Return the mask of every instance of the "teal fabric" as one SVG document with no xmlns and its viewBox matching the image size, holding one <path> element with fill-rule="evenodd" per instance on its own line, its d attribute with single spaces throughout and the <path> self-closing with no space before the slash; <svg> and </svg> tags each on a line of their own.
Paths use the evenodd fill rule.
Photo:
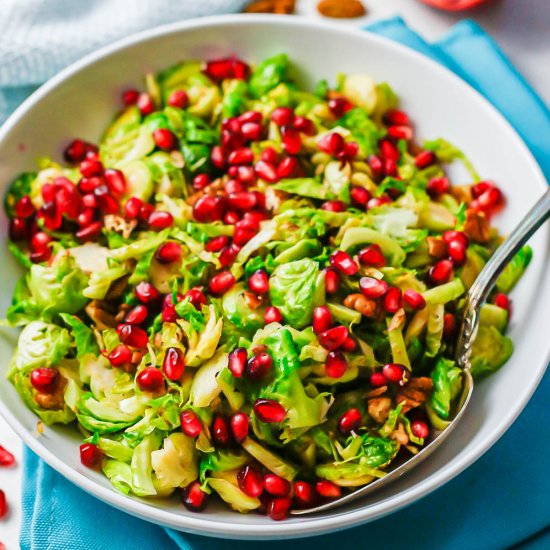
<svg viewBox="0 0 550 550">
<path fill-rule="evenodd" d="M 496 445 L 472 466 L 448 484 L 408 508 L 367 525 L 325 536 L 284 542 L 285 547 L 291 549 L 349 548 L 476 549 L 500 549 L 516 546 L 532 550 L 550 548 L 550 477 L 547 472 L 550 453 L 550 439 L 542 433 L 548 429 L 540 421 L 547 417 L 547 397 L 550 393 L 550 372 L 520 417 Z M 129 548 L 211 550 L 256 549 L 259 543 L 227 541 L 189 535 L 157 527 L 110 508 L 72 485 L 28 451 L 25 460 L 21 546 L 25 549 L 104 550 Z M 459 24 L 440 42 L 429 44 L 408 28 L 399 18 L 372 24 L 369 30 L 401 42 L 435 59 L 457 73 L 489 99 L 508 119 L 521 135 L 549 177 L 550 173 L 550 116 L 547 108 L 504 56 L 496 44 L 475 24 L 467 21 Z M 263 550 L 275 550 L 281 542 L 261 542 Z"/>
</svg>

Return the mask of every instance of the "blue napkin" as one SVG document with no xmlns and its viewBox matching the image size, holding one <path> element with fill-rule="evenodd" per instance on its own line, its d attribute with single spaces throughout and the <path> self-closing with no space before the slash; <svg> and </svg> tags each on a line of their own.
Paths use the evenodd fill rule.
<svg viewBox="0 0 550 550">
<path fill-rule="evenodd" d="M 331 535 L 284 543 L 287 548 L 313 549 L 339 547 L 459 549 L 500 549 L 520 545 L 531 550 L 550 548 L 550 477 L 547 473 L 550 441 L 541 431 L 541 420 L 547 417 L 547 397 L 550 393 L 549 372 L 521 416 L 496 445 L 472 466 L 454 480 L 414 505 L 375 522 Z M 109 507 L 72 485 L 28 451 L 24 467 L 22 548 L 37 550 L 49 548 L 105 550 L 138 547 L 150 550 L 177 548 L 198 550 L 221 549 L 255 550 L 258 543 L 225 541 L 181 533 L 149 524 Z M 367 30 L 389 37 L 420 51 L 451 68 L 487 97 L 509 120 L 526 142 L 550 179 L 550 112 L 504 56 L 496 44 L 476 24 L 466 21 L 459 24 L 441 41 L 430 45 L 409 29 L 401 19 L 396 18 L 370 25 Z M 262 542 L 262 549 L 275 550 L 280 542 Z"/>
</svg>

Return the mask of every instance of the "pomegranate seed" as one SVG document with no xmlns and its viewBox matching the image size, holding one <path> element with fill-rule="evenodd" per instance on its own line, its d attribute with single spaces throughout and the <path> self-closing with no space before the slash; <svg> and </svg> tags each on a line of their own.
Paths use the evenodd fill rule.
<svg viewBox="0 0 550 550">
<path fill-rule="evenodd" d="M 198 436 L 202 431 L 202 425 L 200 420 L 195 413 L 191 410 L 184 410 L 180 415 L 181 431 L 186 435 L 193 438 Z"/>
<path fill-rule="evenodd" d="M 312 120 L 302 116 L 296 116 L 293 124 L 294 128 L 300 132 L 310 136 L 315 135 L 316 131 L 315 125 Z"/>
<path fill-rule="evenodd" d="M 359 151 L 359 146 L 356 142 L 351 142 L 345 143 L 343 151 L 339 155 L 340 160 L 350 160 L 354 158 L 358 155 Z"/>
<path fill-rule="evenodd" d="M 414 310 L 420 310 L 425 308 L 426 302 L 422 294 L 418 292 L 413 289 L 408 289 L 403 293 L 403 298 L 406 304 Z"/>
<path fill-rule="evenodd" d="M 341 434 L 345 436 L 349 435 L 353 431 L 357 429 L 361 423 L 362 415 L 360 410 L 356 408 L 349 408 L 340 418 L 338 424 L 338 428 Z"/>
<path fill-rule="evenodd" d="M 200 288 L 194 287 L 196 288 L 192 288 L 184 294 L 184 298 L 187 298 L 192 305 L 198 310 L 200 311 L 203 305 L 206 305 L 207 302 L 206 297 Z"/>
<path fill-rule="evenodd" d="M 322 137 L 317 143 L 319 150 L 320 150 L 329 154 L 335 156 L 343 150 L 345 143 L 343 137 L 339 134 L 335 132 L 332 132 Z"/>
<path fill-rule="evenodd" d="M 223 203 L 219 197 L 213 197 L 209 195 L 204 195 L 196 201 L 193 207 L 193 215 L 196 220 L 200 222 L 209 222 L 221 220 L 223 213 Z"/>
<path fill-rule="evenodd" d="M 232 440 L 231 432 L 229 426 L 229 424 L 225 418 L 221 416 L 216 416 L 213 421 L 211 429 L 212 438 L 216 446 L 226 447 L 231 444 Z"/>
<path fill-rule="evenodd" d="M 121 344 L 117 346 L 109 353 L 108 358 L 112 366 L 119 367 L 131 362 L 133 352 L 125 344 Z"/>
<path fill-rule="evenodd" d="M 0 489 L 0 519 L 4 518 L 8 513 L 9 509 L 4 491 Z M 3 543 L 2 546 L 4 546 Z"/>
<path fill-rule="evenodd" d="M 358 256 L 359 262 L 363 265 L 370 266 L 378 268 L 386 266 L 386 260 L 379 245 L 375 244 L 371 244 L 359 251 Z"/>
<path fill-rule="evenodd" d="M 391 142 L 387 140 L 383 140 L 380 144 L 380 149 L 381 155 L 383 160 L 391 160 L 395 162 L 399 160 L 400 155 L 398 149 Z"/>
<path fill-rule="evenodd" d="M 283 406 L 271 399 L 257 399 L 254 404 L 254 412 L 256 416 L 261 422 L 268 423 L 273 423 L 282 422 L 286 416 L 286 412 Z"/>
<path fill-rule="evenodd" d="M 173 150 L 177 148 L 178 142 L 176 136 L 169 130 L 165 128 L 158 128 L 153 132 L 152 136 L 155 143 L 157 147 L 163 150 L 169 151 Z"/>
<path fill-rule="evenodd" d="M 353 205 L 359 208 L 365 208 L 370 198 L 369 192 L 365 188 L 358 186 L 351 186 L 350 191 L 350 195 L 351 201 Z"/>
<path fill-rule="evenodd" d="M 59 228 L 62 223 L 62 218 L 61 213 L 58 209 L 54 201 L 45 202 L 40 209 L 40 216 L 43 220 L 45 225 L 48 229 L 54 230 Z"/>
<path fill-rule="evenodd" d="M 232 78 L 234 74 L 233 66 L 231 58 L 216 60 L 207 62 L 204 71 L 206 75 L 210 78 L 215 81 L 220 81 Z"/>
<path fill-rule="evenodd" d="M 236 176 L 238 181 L 242 184 L 254 184 L 256 181 L 256 176 L 254 168 L 251 166 L 239 166 L 235 168 L 237 168 L 237 172 Z M 226 191 L 229 192 L 227 188 L 226 186 Z"/>
<path fill-rule="evenodd" d="M 211 183 L 210 177 L 206 174 L 199 174 L 194 177 L 193 182 L 193 188 L 196 190 L 200 190 L 204 188 Z"/>
<path fill-rule="evenodd" d="M 385 281 L 381 280 L 371 277 L 362 277 L 359 282 L 360 288 L 363 294 L 368 298 L 375 299 L 380 297 L 384 295 L 388 290 L 388 285 Z"/>
<path fill-rule="evenodd" d="M 39 392 L 48 394 L 53 392 L 57 384 L 59 377 L 58 371 L 52 368 L 42 367 L 40 368 L 32 369 L 30 376 L 31 385 Z"/>
<path fill-rule="evenodd" d="M 269 283 L 268 276 L 266 270 L 260 269 L 251 275 L 248 280 L 248 286 L 250 290 L 258 294 L 265 294 L 269 289 Z"/>
<path fill-rule="evenodd" d="M 276 172 L 278 178 L 281 179 L 288 178 L 296 176 L 299 165 L 298 160 L 294 157 L 289 156 L 285 158 L 281 161 L 277 167 Z"/>
<path fill-rule="evenodd" d="M 274 165 L 263 160 L 260 160 L 255 164 L 254 168 L 257 176 L 269 183 L 275 183 L 278 179 L 276 169 Z"/>
<path fill-rule="evenodd" d="M 367 159 L 368 164 L 371 169 L 374 179 L 379 179 L 383 176 L 384 168 L 383 161 L 379 156 L 375 155 L 370 155 Z"/>
<path fill-rule="evenodd" d="M 448 178 L 444 177 L 437 177 L 429 180 L 426 189 L 426 191 L 431 198 L 436 198 L 442 194 L 449 192 L 451 187 Z"/>
<path fill-rule="evenodd" d="M 39 263 L 48 261 L 50 258 L 52 254 L 51 248 L 47 248 L 47 249 L 40 251 L 35 252 L 31 252 L 30 257 L 31 262 L 35 263 Z"/>
<path fill-rule="evenodd" d="M 375 197 L 369 200 L 367 204 L 367 208 L 370 209 L 378 207 L 392 202 L 389 196 L 385 195 L 383 195 L 379 197 Z"/>
<path fill-rule="evenodd" d="M 432 165 L 436 162 L 436 155 L 431 151 L 421 151 L 415 158 L 415 164 L 417 168 L 422 169 L 426 168 Z"/>
<path fill-rule="evenodd" d="M 143 205 L 143 201 L 136 197 L 130 197 L 126 202 L 124 208 L 125 212 L 125 216 L 129 219 L 133 219 L 137 218 Z"/>
<path fill-rule="evenodd" d="M 316 484 L 315 488 L 317 493 L 321 498 L 332 499 L 339 498 L 341 495 L 341 491 L 340 487 L 331 482 L 327 480 L 319 480 Z"/>
<path fill-rule="evenodd" d="M 261 124 L 254 122 L 244 122 L 241 128 L 241 133 L 243 137 L 246 141 L 258 141 L 262 139 L 263 129 Z"/>
<path fill-rule="evenodd" d="M 389 313 L 394 313 L 401 308 L 402 304 L 402 293 L 400 289 L 396 287 L 390 287 L 384 297 L 383 308 Z"/>
<path fill-rule="evenodd" d="M 238 193 L 233 193 L 228 196 L 228 201 L 230 209 L 245 211 L 253 209 L 256 205 L 257 200 L 256 195 L 252 192 L 240 192 Z"/>
<path fill-rule="evenodd" d="M 27 218 L 33 215 L 35 211 L 35 209 L 29 196 L 25 195 L 18 200 L 15 206 L 15 213 L 17 217 L 22 218 Z"/>
<path fill-rule="evenodd" d="M 86 158 L 80 163 L 79 167 L 80 173 L 85 177 L 90 177 L 99 176 L 103 174 L 104 169 L 103 164 L 99 161 Z"/>
<path fill-rule="evenodd" d="M 349 337 L 344 341 L 344 342 L 341 347 L 342 350 L 350 352 L 356 350 L 357 348 L 357 343 L 353 338 Z"/>
<path fill-rule="evenodd" d="M 504 201 L 503 196 L 501 191 L 498 188 L 494 187 L 489 189 L 484 193 L 479 196 L 476 203 L 476 209 L 489 213 L 497 207 Z"/>
<path fill-rule="evenodd" d="M 80 445 L 80 457 L 81 463 L 85 466 L 89 468 L 94 468 L 100 465 L 102 458 L 103 453 L 100 448 L 93 444 L 89 443 L 84 444 Z"/>
<path fill-rule="evenodd" d="M 429 430 L 428 426 L 425 422 L 418 420 L 411 422 L 411 431 L 415 436 L 419 438 L 426 439 L 429 435 Z"/>
<path fill-rule="evenodd" d="M 200 512 L 206 507 L 208 494 L 201 489 L 201 484 L 198 480 L 189 484 L 182 492 L 181 496 L 183 505 L 189 510 L 195 512 Z"/>
<path fill-rule="evenodd" d="M 313 321 L 312 323 L 314 332 L 317 334 L 323 333 L 332 327 L 333 323 L 332 315 L 328 307 L 324 306 L 319 306 L 314 309 L 313 314 Z"/>
<path fill-rule="evenodd" d="M 246 374 L 247 378 L 254 380 L 259 380 L 265 377 L 268 372 L 272 369 L 273 360 L 270 354 L 266 352 L 262 352 L 252 356 L 246 363 Z"/>
<path fill-rule="evenodd" d="M 384 124 L 389 125 L 410 125 L 410 120 L 408 116 L 405 112 L 400 110 L 395 109 L 386 112 L 383 116 Z"/>
<path fill-rule="evenodd" d="M 229 225 L 235 225 L 241 219 L 240 214 L 234 211 L 229 211 L 225 213 L 223 218 L 224 224 Z"/>
<path fill-rule="evenodd" d="M 400 386 L 404 386 L 409 380 L 409 373 L 407 369 L 402 365 L 394 363 L 384 365 L 382 369 L 382 373 L 388 383 L 394 384 L 398 384 Z"/>
<path fill-rule="evenodd" d="M 148 223 L 150 228 L 154 231 L 160 231 L 167 228 L 172 227 L 174 221 L 173 216 L 169 212 L 163 211 L 155 211 L 151 213 L 148 219 Z"/>
<path fill-rule="evenodd" d="M 230 371 L 234 377 L 241 377 L 245 369 L 247 361 L 247 352 L 245 348 L 241 347 L 235 349 L 228 355 L 228 367 Z"/>
<path fill-rule="evenodd" d="M 263 119 L 263 116 L 261 112 L 257 111 L 246 111 L 246 112 L 242 114 L 238 117 L 238 121 L 243 124 L 248 122 L 261 123 Z"/>
<path fill-rule="evenodd" d="M 264 476 L 263 482 L 265 491 L 274 496 L 280 497 L 284 497 L 289 495 L 291 488 L 291 484 L 286 480 L 272 473 L 269 473 Z"/>
<path fill-rule="evenodd" d="M 348 337 L 349 335 L 348 329 L 345 326 L 341 325 L 336 327 L 326 330 L 318 334 L 318 339 L 320 344 L 326 349 L 331 351 L 336 349 L 340 347 Z"/>
<path fill-rule="evenodd" d="M 154 211 L 154 207 L 152 204 L 146 203 L 145 203 L 140 208 L 138 216 L 140 220 L 144 222 L 148 222 L 148 220 L 151 215 Z"/>
<path fill-rule="evenodd" d="M 330 351 L 327 357 L 325 364 L 325 372 L 328 377 L 337 379 L 342 377 L 346 371 L 348 366 L 347 360 L 344 355 L 341 351 L 335 350 L 337 351 Z"/>
<path fill-rule="evenodd" d="M 182 254 L 182 248 L 180 244 L 176 242 L 168 242 L 161 244 L 155 253 L 155 257 L 160 263 L 167 264 L 178 262 L 181 258 Z"/>
<path fill-rule="evenodd" d="M 260 159 L 265 162 L 269 164 L 273 165 L 277 164 L 278 160 L 278 154 L 277 152 L 274 148 L 270 147 L 266 147 L 262 152 L 260 156 Z"/>
<path fill-rule="evenodd" d="M 179 381 L 183 375 L 185 367 L 184 356 L 183 352 L 179 348 L 169 347 L 166 351 L 163 363 L 163 371 L 166 378 L 172 381 Z"/>
<path fill-rule="evenodd" d="M 457 241 L 465 248 L 467 248 L 469 244 L 469 240 L 467 236 L 461 231 L 450 230 L 443 233 L 443 239 L 447 245 L 448 244 L 453 241 Z"/>
<path fill-rule="evenodd" d="M 136 286 L 135 291 L 136 296 L 142 303 L 147 304 L 155 302 L 160 298 L 160 292 L 150 283 L 146 281 L 142 281 Z"/>
<path fill-rule="evenodd" d="M 161 389 L 164 384 L 164 380 L 163 375 L 161 371 L 153 367 L 147 367 L 140 371 L 136 378 L 136 382 L 139 387 L 141 391 L 148 392 L 154 392 Z"/>
<path fill-rule="evenodd" d="M 287 107 L 276 107 L 271 114 L 271 119 L 276 125 L 281 126 L 288 127 L 293 125 L 294 119 L 294 112 L 291 108 Z"/>
<path fill-rule="evenodd" d="M 105 214 L 113 214 L 118 213 L 119 209 L 119 204 L 117 200 L 110 194 L 107 185 L 101 185 L 94 190 L 95 195 L 99 209 Z"/>
<path fill-rule="evenodd" d="M 255 498 L 259 497 L 264 490 L 262 474 L 255 468 L 249 465 L 245 465 L 237 474 L 237 479 L 239 487 L 244 493 L 250 497 Z"/>
<path fill-rule="evenodd" d="M 138 90 L 134 89 L 127 89 L 129 90 L 125 90 L 122 94 L 122 100 L 124 105 L 127 106 L 131 106 L 135 105 L 138 99 L 140 93 Z"/>
<path fill-rule="evenodd" d="M 254 157 L 253 153 L 251 149 L 242 147 L 233 151 L 229 155 L 228 160 L 229 164 L 234 165 L 244 165 L 252 163 Z"/>
<path fill-rule="evenodd" d="M 50 244 L 52 240 L 50 236 L 43 232 L 36 232 L 31 239 L 30 244 L 31 249 L 33 252 L 48 251 L 50 250 L 49 244 Z"/>
<path fill-rule="evenodd" d="M 333 294 L 337 292 L 339 288 L 340 284 L 340 277 L 339 272 L 332 268 L 327 268 L 324 270 L 325 274 L 325 289 L 328 294 Z"/>
<path fill-rule="evenodd" d="M 219 273 L 212 278 L 209 283 L 209 290 L 212 294 L 217 295 L 222 295 L 233 286 L 235 282 L 235 278 L 230 271 L 224 271 Z"/>
<path fill-rule="evenodd" d="M 396 161 L 390 158 L 384 160 L 384 175 L 392 177 L 397 176 L 398 172 Z"/>
<path fill-rule="evenodd" d="M 92 218 L 93 216 L 93 211 L 97 206 L 97 201 L 95 195 L 92 194 L 88 194 L 83 196 L 81 200 L 82 202 L 82 207 L 92 212 Z M 78 217 L 77 220 L 78 222 Z"/>
<path fill-rule="evenodd" d="M 110 192 L 116 197 L 120 197 L 125 194 L 127 189 L 127 185 L 126 180 L 124 174 L 119 170 L 110 168 L 104 171 L 104 177 Z"/>
<path fill-rule="evenodd" d="M 281 322 L 283 318 L 282 314 L 278 308 L 274 306 L 267 307 L 264 316 L 264 320 L 266 324 L 268 324 L 276 322 L 280 323 Z"/>
<path fill-rule="evenodd" d="M 376 387 L 380 387 L 386 384 L 386 379 L 382 372 L 373 372 L 370 377 L 369 383 L 370 381 L 371 386 Z"/>
<path fill-rule="evenodd" d="M 244 245 L 256 235 L 259 229 L 257 224 L 251 220 L 242 220 L 235 223 L 235 229 L 233 237 L 233 242 L 240 246 Z"/>
<path fill-rule="evenodd" d="M 316 495 L 313 487 L 310 483 L 303 481 L 295 481 L 294 484 L 294 498 L 297 505 L 301 507 L 309 507 L 314 503 L 316 499 Z"/>
<path fill-rule="evenodd" d="M 449 281 L 452 275 L 453 271 L 453 262 L 449 260 L 440 260 L 434 265 L 430 268 L 428 275 L 431 282 L 435 285 L 440 285 L 445 283 Z"/>
<path fill-rule="evenodd" d="M 353 275 L 358 272 L 358 267 L 355 261 L 344 251 L 338 250 L 331 254 L 330 258 L 330 262 L 331 266 L 346 275 Z"/>
<path fill-rule="evenodd" d="M 81 194 L 93 193 L 97 187 L 101 186 L 105 183 L 105 179 L 102 177 L 94 177 L 88 178 L 82 177 L 78 184 L 78 189 Z"/>
<path fill-rule="evenodd" d="M 230 419 L 230 427 L 232 432 L 233 438 L 236 442 L 240 444 L 244 441 L 248 435 L 249 429 L 249 420 L 247 415 L 241 412 L 237 412 L 232 415 Z"/>
<path fill-rule="evenodd" d="M 212 238 L 207 242 L 205 246 L 205 250 L 209 252 L 219 252 L 228 244 L 230 240 L 229 236 L 225 235 L 220 235 Z"/>
<path fill-rule="evenodd" d="M 135 325 L 125 323 L 119 325 L 117 328 L 117 333 L 121 342 L 135 348 L 146 348 L 149 342 L 149 339 L 146 332 L 141 328 Z"/>
<path fill-rule="evenodd" d="M 15 218 L 10 221 L 9 232 L 9 238 L 13 241 L 18 241 L 27 239 L 29 235 L 29 229 L 27 225 L 27 221 L 23 218 Z"/>
<path fill-rule="evenodd" d="M 74 164 L 81 162 L 85 157 L 90 145 L 86 142 L 80 139 L 76 139 L 70 143 L 64 151 L 64 157 L 67 162 Z"/>
<path fill-rule="evenodd" d="M 450 313 L 445 313 L 443 321 L 443 337 L 446 339 L 450 339 L 454 337 L 456 330 L 456 319 L 454 315 Z"/>
<path fill-rule="evenodd" d="M 302 139 L 299 131 L 292 128 L 287 127 L 283 127 L 282 132 L 282 140 L 283 148 L 287 153 L 291 155 L 295 155 L 299 153 L 301 149 L 302 145 Z"/>
<path fill-rule="evenodd" d="M 125 319 L 125 323 L 130 324 L 140 324 L 144 322 L 148 316 L 149 313 L 147 307 L 141 304 L 136 306 L 127 313 Z"/>
<path fill-rule="evenodd" d="M 494 183 L 490 181 L 481 181 L 472 186 L 471 190 L 473 198 L 475 199 L 479 198 L 482 194 L 486 192 L 490 189 L 494 187 Z"/>
<path fill-rule="evenodd" d="M 170 95 L 168 99 L 168 105 L 178 108 L 185 109 L 189 103 L 189 99 L 188 95 L 185 90 L 174 90 Z"/>
<path fill-rule="evenodd" d="M 246 212 L 243 217 L 243 220 L 251 221 L 259 225 L 262 221 L 269 219 L 269 214 L 265 211 L 256 210 L 251 212 Z"/>
<path fill-rule="evenodd" d="M 44 201 L 45 202 L 50 202 L 54 201 L 55 197 L 55 185 L 51 183 L 46 183 L 42 186 L 41 190 L 41 194 Z"/>
<path fill-rule="evenodd" d="M 511 307 L 511 303 L 507 295 L 503 293 L 497 293 L 494 298 L 494 304 L 503 309 L 504 309 L 510 313 Z"/>
<path fill-rule="evenodd" d="M 266 513 L 272 520 L 277 521 L 284 520 L 288 516 L 288 512 L 292 504 L 291 498 L 287 497 L 277 497 L 268 500 L 266 507 Z"/>
<path fill-rule="evenodd" d="M 79 227 L 84 228 L 90 225 L 94 221 L 96 213 L 93 208 L 86 208 L 78 215 L 76 220 Z M 95 200 L 94 195 L 86 195 L 83 199 L 90 197 Z"/>
<path fill-rule="evenodd" d="M 15 464 L 15 459 L 14 455 L 7 450 L 2 446 L 0 444 L 0 467 L 9 467 Z"/>
<path fill-rule="evenodd" d="M 338 98 L 333 98 L 328 101 L 328 107 L 332 114 L 336 118 L 340 118 L 347 112 L 353 108 L 353 105 L 346 98 L 342 97 L 336 97 Z"/>
<path fill-rule="evenodd" d="M 461 242 L 457 240 L 452 240 L 447 245 L 447 251 L 449 258 L 455 266 L 459 266 L 463 265 L 466 261 L 467 257 L 467 251 Z"/>
<path fill-rule="evenodd" d="M 390 138 L 398 140 L 402 139 L 408 141 L 412 139 L 413 135 L 413 131 L 411 127 L 403 125 L 394 125 L 396 126 L 391 126 L 387 128 L 387 134 Z"/>
<path fill-rule="evenodd" d="M 155 106 L 151 97 L 146 93 L 140 93 L 137 99 L 136 104 L 140 111 L 143 116 L 150 114 L 155 110 Z"/>
<path fill-rule="evenodd" d="M 240 251 L 241 247 L 233 243 L 221 249 L 219 260 L 222 267 L 226 267 L 232 264 Z"/>
<path fill-rule="evenodd" d="M 220 146 L 216 146 L 212 148 L 211 155 L 211 161 L 214 166 L 220 169 L 225 168 L 226 164 L 226 157 L 224 149 Z"/>
<path fill-rule="evenodd" d="M 332 212 L 344 212 L 347 210 L 347 206 L 345 202 L 337 200 L 333 200 L 329 201 L 325 201 L 321 206 L 321 209 Z"/>
</svg>

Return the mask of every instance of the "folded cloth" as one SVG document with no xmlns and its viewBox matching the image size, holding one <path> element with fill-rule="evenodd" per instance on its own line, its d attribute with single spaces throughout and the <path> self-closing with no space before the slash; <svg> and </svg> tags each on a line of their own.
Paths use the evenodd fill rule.
<svg viewBox="0 0 550 550">
<path fill-rule="evenodd" d="M 546 396 L 550 394 L 549 372 L 521 416 L 493 448 L 458 477 L 416 504 L 380 520 L 332 535 L 285 542 L 287 548 L 313 549 L 335 547 L 471 549 L 501 549 L 517 545 L 534 550 L 550 547 L 550 478 L 547 474 L 547 462 L 550 455 L 550 439 L 540 432 L 540 421 L 547 416 Z M 141 547 L 150 550 L 176 548 L 198 550 L 231 549 L 252 550 L 258 543 L 227 541 L 185 534 L 143 522 L 104 504 L 72 485 L 27 450 L 24 467 L 23 514 L 21 545 L 23 549 L 115 549 Z M 451 68 L 487 97 L 508 119 L 522 136 L 550 178 L 550 116 L 548 110 L 482 29 L 470 22 L 461 22 L 441 41 L 430 45 L 409 29 L 401 19 L 397 18 L 369 25 L 368 30 L 387 36 L 422 52 Z M 279 542 L 261 542 L 264 550 L 277 549 Z"/>
</svg>

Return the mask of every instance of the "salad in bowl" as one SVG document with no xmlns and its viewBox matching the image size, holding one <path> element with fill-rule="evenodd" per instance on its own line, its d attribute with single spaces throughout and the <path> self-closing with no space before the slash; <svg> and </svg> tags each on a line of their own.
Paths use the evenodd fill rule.
<svg viewBox="0 0 550 550">
<path fill-rule="evenodd" d="M 83 435 L 79 453 L 83 465 L 101 470 L 118 491 L 142 497 L 166 497 L 177 492 L 188 509 L 200 512 L 215 495 L 239 512 L 263 512 L 276 521 L 285 518 L 291 508 L 310 507 L 383 477 L 394 465 L 417 453 L 451 421 L 462 386 L 462 373 L 452 360 L 464 295 L 502 239 L 489 221 L 505 204 L 497 184 L 480 178 L 463 153 L 443 138 L 419 143 L 410 116 L 399 108 L 396 92 L 365 74 L 338 75 L 335 83 L 320 81 L 312 92 L 301 88 L 290 79 L 290 60 L 282 53 L 253 66 L 237 58 L 184 62 L 146 77 L 144 90 L 125 90 L 120 111 L 97 144 L 75 139 L 65 149 L 63 163 L 42 157 L 35 172 L 22 174 L 10 184 L 4 205 L 10 221 L 8 246 L 26 271 L 16 287 L 4 324 L 23 327 L 7 375 L 24 401 L 45 424 L 73 424 Z M 479 378 L 500 369 L 514 349 L 505 332 L 511 312 L 509 294 L 531 259 L 531 249 L 525 246 L 500 276 L 490 303 L 484 304 L 472 358 L 472 374 Z M 469 175 L 466 182 L 451 182 L 445 165 L 461 161 Z"/>
</svg>

